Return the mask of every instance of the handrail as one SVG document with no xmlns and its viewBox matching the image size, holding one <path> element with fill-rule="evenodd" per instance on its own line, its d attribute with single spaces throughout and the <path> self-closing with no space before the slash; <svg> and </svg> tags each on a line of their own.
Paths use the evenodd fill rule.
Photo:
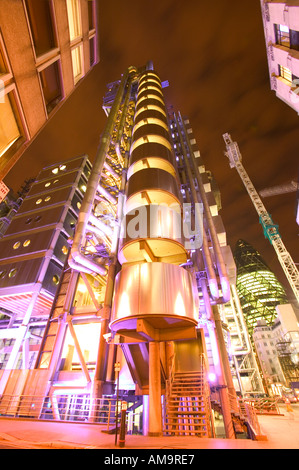
<svg viewBox="0 0 299 470">
<path fill-rule="evenodd" d="M 107 431 L 116 424 L 117 408 L 122 405 L 114 398 L 91 398 L 89 394 L 75 394 L 73 395 L 61 393 L 54 396 L 34 395 L 2 395 L 0 402 L 0 416 L 18 417 L 56 421 L 95 422 L 106 426 Z"/>
</svg>

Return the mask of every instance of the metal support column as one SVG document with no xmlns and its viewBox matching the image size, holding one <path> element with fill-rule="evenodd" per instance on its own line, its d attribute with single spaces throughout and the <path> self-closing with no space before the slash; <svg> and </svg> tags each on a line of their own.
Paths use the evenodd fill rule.
<svg viewBox="0 0 299 470">
<path fill-rule="evenodd" d="M 149 419 L 149 427 L 148 436 L 162 436 L 162 417 L 161 394 L 161 381 L 160 358 L 160 347 L 159 342 L 153 341 L 149 343 L 149 412 L 150 410 Z"/>
</svg>

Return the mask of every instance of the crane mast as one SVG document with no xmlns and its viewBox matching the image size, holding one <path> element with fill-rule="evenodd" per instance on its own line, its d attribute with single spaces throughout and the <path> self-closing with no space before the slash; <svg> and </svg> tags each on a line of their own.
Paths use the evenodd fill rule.
<svg viewBox="0 0 299 470">
<path fill-rule="evenodd" d="M 263 228 L 265 237 L 269 240 L 273 247 L 298 303 L 299 303 L 299 272 L 291 256 L 287 250 L 282 240 L 278 229 L 278 225 L 274 224 L 270 215 L 267 211 L 259 195 L 255 189 L 242 163 L 242 157 L 237 143 L 232 141 L 231 136 L 227 133 L 222 135 L 226 145 L 226 150 L 225 155 L 228 157 L 231 168 L 236 168 L 252 201 L 255 208 L 258 214 L 260 222 Z"/>
</svg>

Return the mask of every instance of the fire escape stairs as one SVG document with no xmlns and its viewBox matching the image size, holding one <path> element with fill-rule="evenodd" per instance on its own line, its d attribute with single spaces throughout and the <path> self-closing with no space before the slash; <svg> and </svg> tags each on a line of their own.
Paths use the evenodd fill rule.
<svg viewBox="0 0 299 470">
<path fill-rule="evenodd" d="M 211 437 L 211 425 L 210 421 L 211 417 L 208 394 L 203 371 L 190 372 L 175 372 L 172 377 L 167 383 L 166 403 L 164 427 L 164 431 L 165 435 L 197 436 L 201 438 L 206 438 Z"/>
</svg>

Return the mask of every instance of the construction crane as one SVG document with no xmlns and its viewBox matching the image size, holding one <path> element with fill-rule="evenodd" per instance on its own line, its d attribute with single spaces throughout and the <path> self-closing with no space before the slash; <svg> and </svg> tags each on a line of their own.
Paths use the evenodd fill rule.
<svg viewBox="0 0 299 470">
<path fill-rule="evenodd" d="M 299 305 L 299 272 L 292 258 L 286 248 L 282 240 L 278 229 L 278 225 L 274 224 L 270 215 L 267 211 L 252 183 L 242 163 L 242 157 L 237 143 L 232 141 L 231 136 L 227 133 L 223 135 L 227 151 L 223 153 L 228 157 L 231 168 L 236 168 L 259 216 L 260 222 L 263 228 L 265 237 L 269 240 L 276 252 L 279 261 L 297 300 Z"/>
</svg>

